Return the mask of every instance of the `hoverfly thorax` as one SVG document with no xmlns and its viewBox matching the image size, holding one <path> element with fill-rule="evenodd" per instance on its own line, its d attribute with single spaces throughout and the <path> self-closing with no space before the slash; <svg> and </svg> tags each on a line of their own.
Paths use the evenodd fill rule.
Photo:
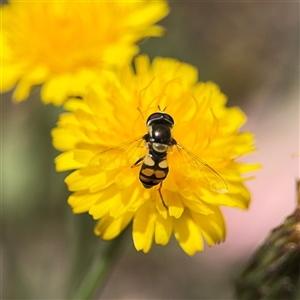
<svg viewBox="0 0 300 300">
<path fill-rule="evenodd" d="M 157 112 L 150 115 L 147 120 L 146 124 L 148 129 L 148 147 L 157 153 L 157 155 L 166 153 L 169 147 L 173 145 L 173 139 L 171 134 L 171 130 L 174 125 L 174 120 L 170 115 L 161 112 Z"/>
</svg>

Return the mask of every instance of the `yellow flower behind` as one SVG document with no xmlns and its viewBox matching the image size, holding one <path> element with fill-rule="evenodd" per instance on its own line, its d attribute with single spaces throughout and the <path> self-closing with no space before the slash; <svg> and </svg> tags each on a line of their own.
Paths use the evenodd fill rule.
<svg viewBox="0 0 300 300">
<path fill-rule="evenodd" d="M 138 47 L 134 44 L 141 39 L 153 36 L 160 36 L 163 32 L 162 27 L 153 25 L 168 14 L 168 6 L 164 0 L 118 1 L 61 1 L 57 0 L 49 1 L 17 1 L 11 0 L 9 4 L 1 6 L 2 25 L 1 30 L 1 84 L 0 91 L 6 91 L 17 85 L 13 97 L 15 101 L 21 101 L 26 99 L 34 85 L 46 84 L 42 87 L 41 96 L 44 102 L 59 105 L 70 95 L 80 95 L 88 83 L 95 78 L 100 69 L 105 69 L 109 70 L 129 63 L 133 56 L 138 52 Z"/>
<path fill-rule="evenodd" d="M 197 251 L 202 251 L 204 246 L 203 239 L 211 246 L 224 240 L 226 229 L 220 206 L 226 206 L 247 209 L 251 197 L 245 185 L 242 173 L 256 169 L 258 165 L 248 165 L 237 162 L 237 158 L 253 151 L 253 137 L 251 133 L 240 133 L 240 128 L 245 121 L 245 116 L 238 107 L 227 108 L 225 96 L 214 83 L 197 82 L 197 70 L 192 66 L 172 59 L 156 58 L 151 65 L 147 56 L 139 56 L 135 61 L 135 71 L 130 67 L 124 67 L 116 77 L 102 77 L 101 82 L 91 87 L 82 100 L 74 99 L 67 102 L 64 107 L 70 112 L 61 115 L 57 127 L 52 131 L 54 147 L 63 152 L 56 159 L 57 171 L 76 170 L 65 179 L 69 189 L 73 192 L 68 201 L 75 213 L 89 212 L 98 221 L 94 232 L 105 240 L 114 239 L 133 220 L 133 228 L 132 232 L 134 244 L 137 250 L 149 251 L 154 240 L 156 244 L 166 245 L 173 233 L 182 248 L 187 254 L 192 255 Z M 171 134 L 175 140 L 209 165 L 226 181 L 228 193 L 217 193 L 197 179 L 198 173 L 188 173 L 186 162 L 175 144 L 167 156 L 169 172 L 159 191 L 159 185 L 149 189 L 144 188 L 139 179 L 139 167 L 131 167 L 148 152 L 138 138 L 148 133 L 145 124 L 147 117 L 157 111 L 158 107 L 174 118 L 175 123 Z"/>
</svg>

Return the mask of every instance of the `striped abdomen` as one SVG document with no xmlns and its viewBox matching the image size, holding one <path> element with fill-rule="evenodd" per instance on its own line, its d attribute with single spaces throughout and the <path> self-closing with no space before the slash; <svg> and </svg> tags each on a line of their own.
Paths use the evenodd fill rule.
<svg viewBox="0 0 300 300">
<path fill-rule="evenodd" d="M 160 183 L 165 179 L 167 175 L 169 170 L 166 158 L 166 156 L 162 157 L 155 157 L 148 153 L 145 158 L 143 163 L 139 174 L 139 178 L 141 182 L 144 186 L 146 188 L 150 188 Z"/>
</svg>

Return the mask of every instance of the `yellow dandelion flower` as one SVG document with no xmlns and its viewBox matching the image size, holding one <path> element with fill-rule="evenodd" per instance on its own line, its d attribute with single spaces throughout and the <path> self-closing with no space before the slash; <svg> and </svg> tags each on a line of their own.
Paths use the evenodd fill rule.
<svg viewBox="0 0 300 300">
<path fill-rule="evenodd" d="M 57 171 L 74 170 L 66 179 L 69 190 L 73 192 L 68 201 L 75 213 L 89 212 L 98 221 L 94 232 L 105 240 L 113 239 L 132 221 L 132 232 L 134 244 L 137 250 L 149 251 L 154 240 L 156 244 L 166 245 L 173 234 L 184 251 L 190 255 L 204 248 L 204 239 L 209 246 L 222 242 L 225 238 L 226 226 L 219 206 L 226 206 L 247 209 L 250 199 L 250 194 L 244 184 L 242 173 L 256 169 L 256 165 L 241 164 L 235 160 L 241 156 L 254 150 L 252 133 L 239 132 L 246 118 L 242 111 L 236 107 L 227 108 L 225 96 L 214 83 L 197 82 L 197 71 L 193 66 L 171 59 L 155 58 L 151 66 L 148 57 L 141 55 L 135 61 L 135 71 L 130 67 L 124 67 L 118 76 L 105 79 L 90 88 L 82 100 L 70 100 L 64 106 L 69 112 L 61 115 L 57 127 L 52 131 L 54 147 L 63 152 L 56 159 Z"/>
<path fill-rule="evenodd" d="M 167 3 L 163 0 L 117 1 L 62 1 L 57 0 L 49 1 L 20 1 L 10 0 L 9 4 L 1 6 L 2 25 L 1 30 L 1 84 L 0 91 L 6 91 L 17 85 L 13 97 L 15 101 L 21 101 L 26 99 L 34 85 L 44 84 L 41 93 L 41 97 L 44 102 L 59 105 L 70 95 L 80 95 L 87 85 L 101 69 L 113 69 L 129 62 L 138 51 L 138 47 L 134 44 L 139 40 L 151 36 L 160 36 L 163 32 L 162 27 L 153 24 L 167 15 L 168 11 Z"/>
</svg>

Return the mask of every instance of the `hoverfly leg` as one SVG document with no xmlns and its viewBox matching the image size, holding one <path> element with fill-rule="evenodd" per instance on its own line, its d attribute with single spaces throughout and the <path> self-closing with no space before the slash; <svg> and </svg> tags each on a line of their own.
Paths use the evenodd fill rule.
<svg viewBox="0 0 300 300">
<path fill-rule="evenodd" d="M 160 196 L 162 202 L 165 208 L 168 209 L 168 208 L 163 199 L 162 193 L 161 190 L 162 186 L 162 182 L 161 181 L 159 188 L 158 187 L 158 192 Z"/>
<path fill-rule="evenodd" d="M 137 160 L 131 167 L 132 168 L 140 166 L 142 161 L 145 159 L 146 155 L 142 157 Z"/>
</svg>

